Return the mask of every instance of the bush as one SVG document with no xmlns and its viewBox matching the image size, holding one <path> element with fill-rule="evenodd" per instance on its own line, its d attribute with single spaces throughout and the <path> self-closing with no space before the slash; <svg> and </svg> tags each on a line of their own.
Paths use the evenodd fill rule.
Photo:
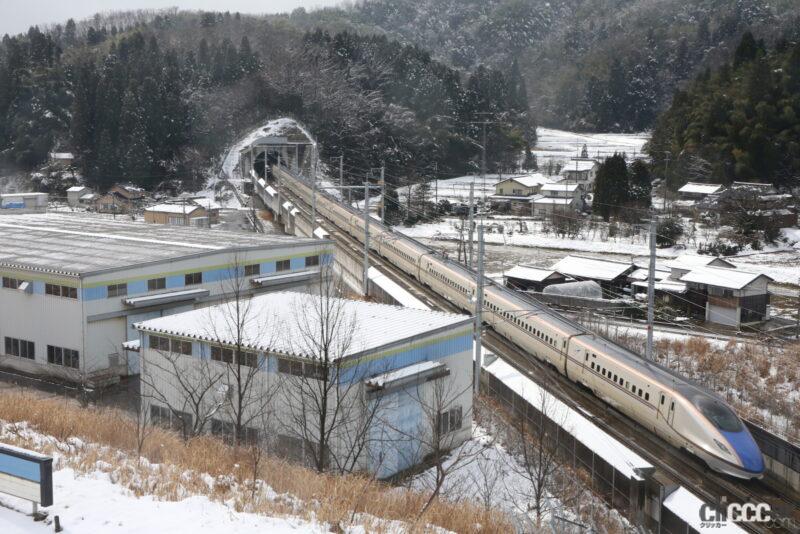
<svg viewBox="0 0 800 534">
<path fill-rule="evenodd" d="M 684 231 L 682 221 L 676 217 L 670 217 L 659 221 L 658 220 L 657 227 L 656 244 L 660 247 L 670 247 L 674 246 L 679 238 L 683 235 Z"/>
</svg>

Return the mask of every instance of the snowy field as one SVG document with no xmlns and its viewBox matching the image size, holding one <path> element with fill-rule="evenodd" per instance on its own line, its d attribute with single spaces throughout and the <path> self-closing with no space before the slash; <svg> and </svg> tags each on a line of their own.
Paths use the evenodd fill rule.
<svg viewBox="0 0 800 534">
<path fill-rule="evenodd" d="M 445 199 L 454 204 L 461 203 L 468 204 L 470 183 L 474 183 L 474 197 L 476 201 L 483 201 L 487 196 L 495 194 L 495 185 L 502 180 L 526 175 L 529 173 L 519 173 L 515 174 L 488 174 L 484 177 L 477 175 L 468 175 L 452 178 L 433 180 L 429 182 L 430 190 L 430 198 L 432 202 Z M 399 200 L 404 206 L 407 198 L 409 186 L 408 186 L 397 188 Z"/>
<path fill-rule="evenodd" d="M 536 155 L 540 167 L 549 160 L 561 162 L 580 155 L 583 146 L 586 145 L 589 156 L 604 158 L 612 155 L 616 152 L 625 152 L 629 159 L 644 157 L 642 152 L 644 144 L 649 140 L 650 134 L 646 132 L 631 134 L 601 133 L 578 133 L 539 127 L 537 131 L 537 142 L 532 152 Z"/>
</svg>

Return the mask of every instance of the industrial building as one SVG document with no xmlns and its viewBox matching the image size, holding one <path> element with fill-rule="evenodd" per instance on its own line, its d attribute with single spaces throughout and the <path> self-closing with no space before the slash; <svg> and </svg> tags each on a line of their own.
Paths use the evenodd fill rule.
<svg viewBox="0 0 800 534">
<path fill-rule="evenodd" d="M 257 441 L 294 460 L 309 463 L 317 447 L 325 450 L 326 462 L 341 469 L 343 465 L 384 478 L 417 465 L 429 452 L 457 446 L 470 436 L 472 407 L 472 319 L 468 316 L 342 299 L 326 291 L 269 293 L 252 298 L 248 304 L 249 315 L 234 321 L 235 307 L 231 302 L 138 323 L 142 361 L 141 393 L 154 420 L 181 429 L 191 428 L 194 433 L 210 432 L 230 440 L 237 431 L 240 440 Z M 251 390 L 240 387 L 244 375 Z M 318 422 L 323 409 L 328 423 Z M 198 391 L 210 392 L 198 402 Z M 329 404 L 321 409 L 323 396 Z M 337 417 L 343 424 L 331 423 Z"/>
<path fill-rule="evenodd" d="M 125 341 L 139 337 L 132 326 L 135 322 L 205 306 L 223 299 L 235 284 L 248 294 L 310 282 L 332 258 L 333 248 L 331 241 L 296 238 L 291 236 L 247 234 L 183 227 L 170 227 L 70 212 L 0 216 L 0 339 L 0 365 L 33 374 L 50 375 L 70 380 L 99 382 L 138 372 L 137 357 L 123 349 Z"/>
</svg>

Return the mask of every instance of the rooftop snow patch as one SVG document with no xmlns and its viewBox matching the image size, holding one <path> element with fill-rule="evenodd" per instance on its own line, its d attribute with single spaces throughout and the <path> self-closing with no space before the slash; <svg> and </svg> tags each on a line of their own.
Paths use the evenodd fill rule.
<svg viewBox="0 0 800 534">
<path fill-rule="evenodd" d="M 468 316 L 336 298 L 323 298 L 318 295 L 295 292 L 276 292 L 253 297 L 249 302 L 241 333 L 242 345 L 248 349 L 293 355 L 299 357 L 309 357 L 308 347 L 312 342 L 306 333 L 318 329 L 320 305 L 335 310 L 341 317 L 342 327 L 335 333 L 331 346 L 340 347 L 336 358 L 347 357 L 370 351 L 434 331 L 473 324 Z M 231 322 L 234 303 L 228 302 L 204 308 L 145 321 L 134 325 L 139 331 L 170 335 L 235 346 L 237 337 L 236 321 Z"/>
<path fill-rule="evenodd" d="M 554 275 L 558 277 L 558 273 L 556 271 L 520 265 L 517 265 L 508 270 L 505 274 L 506 277 L 514 278 L 536 282 L 542 282 Z"/>
<path fill-rule="evenodd" d="M 550 285 L 544 288 L 543 293 L 549 295 L 557 295 L 588 298 L 602 299 L 602 288 L 598 283 L 592 280 L 587 281 L 571 282 Z"/>
<path fill-rule="evenodd" d="M 667 263 L 667 267 L 685 270 L 690 270 L 699 267 L 709 266 L 735 268 L 735 265 L 719 257 L 714 256 L 690 254 L 683 254 L 674 260 Z"/>
<path fill-rule="evenodd" d="M 146 212 L 153 212 L 173 214 L 180 214 L 189 215 L 202 207 L 195 204 L 164 204 L 160 204 L 148 207 L 143 210 Z"/>
<path fill-rule="evenodd" d="M 681 193 L 698 194 L 705 194 L 705 195 L 718 193 L 724 189 L 724 186 L 720 184 L 712 184 L 689 182 L 677 190 Z"/>
<path fill-rule="evenodd" d="M 598 164 L 595 160 L 585 159 L 572 159 L 564 165 L 561 171 L 562 175 L 566 174 L 571 171 L 574 172 L 584 172 L 592 170 Z"/>
<path fill-rule="evenodd" d="M 579 256 L 569 255 L 558 262 L 553 268 L 556 271 L 563 274 L 580 280 L 584 279 L 610 281 L 615 279 L 633 269 L 633 265 L 629 263 L 619 262 Z"/>
<path fill-rule="evenodd" d="M 761 277 L 765 277 L 769 282 L 774 280 L 765 274 L 742 271 L 743 270 L 715 267 L 704 267 L 696 268 L 685 274 L 681 277 L 681 281 L 739 290 L 745 287 Z"/>
<path fill-rule="evenodd" d="M 580 186 L 579 184 L 570 184 L 564 183 L 558 182 L 560 183 L 550 183 L 546 184 L 541 187 L 540 191 L 545 192 L 573 192 L 577 190 Z"/>
<path fill-rule="evenodd" d="M 528 175 L 520 176 L 509 178 L 497 184 L 514 181 L 526 187 L 533 187 L 549 183 L 552 181 L 547 177 L 540 173 L 536 173 Z"/>
<path fill-rule="evenodd" d="M 229 249 L 243 251 L 315 244 L 317 240 L 284 235 L 249 234 L 180 226 L 157 225 L 121 219 L 112 219 L 84 214 L 48 213 L 44 214 L 9 214 L 0 218 L 0 266 L 18 267 L 74 275 L 130 266 L 143 263 L 173 260 L 190 256 Z"/>
</svg>

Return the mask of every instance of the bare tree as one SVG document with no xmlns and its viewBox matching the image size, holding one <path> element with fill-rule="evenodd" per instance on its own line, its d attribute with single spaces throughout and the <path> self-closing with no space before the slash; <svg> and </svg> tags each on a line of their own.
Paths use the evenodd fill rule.
<svg viewBox="0 0 800 534">
<path fill-rule="evenodd" d="M 446 482 L 457 471 L 479 459 L 482 451 L 491 444 L 473 440 L 471 391 L 472 387 L 471 380 L 459 385 L 455 380 L 448 380 L 445 374 L 403 391 L 419 411 L 421 416 L 419 425 L 411 428 L 404 428 L 387 419 L 384 423 L 393 430 L 396 436 L 392 443 L 398 455 L 405 456 L 406 465 L 414 465 L 421 460 L 431 467 L 431 477 L 426 482 L 430 487 L 430 494 L 418 515 L 420 519 L 441 494 Z M 471 399 L 466 408 L 463 404 L 464 399 Z"/>
<path fill-rule="evenodd" d="M 509 470 L 523 480 L 525 484 L 518 484 L 506 489 L 513 497 L 512 502 L 526 518 L 532 515 L 537 531 L 541 526 L 541 521 L 545 516 L 573 503 L 580 493 L 580 488 L 574 477 L 560 466 L 556 434 L 550 430 L 564 426 L 565 411 L 559 412 L 555 399 L 544 391 L 540 391 L 535 405 L 539 413 L 530 420 L 523 413 L 514 424 L 515 435 L 509 448 L 513 456 L 508 463 Z"/>
<path fill-rule="evenodd" d="M 347 356 L 358 349 L 355 345 L 357 321 L 344 299 L 340 298 L 341 288 L 324 268 L 320 273 L 317 289 L 296 303 L 291 356 L 279 359 L 279 370 L 289 374 L 282 395 L 285 401 L 282 426 L 304 449 L 305 456 L 314 469 L 320 472 L 330 469 L 340 472 L 350 472 L 358 469 L 373 439 L 371 433 L 372 425 L 380 408 L 380 398 L 368 398 L 362 382 L 376 368 L 350 361 Z"/>
<path fill-rule="evenodd" d="M 253 294 L 248 286 L 249 282 L 246 276 L 247 261 L 237 254 L 229 270 L 229 275 L 222 285 L 226 300 L 210 310 L 207 325 L 208 337 L 211 341 L 210 359 L 222 369 L 223 411 L 232 421 L 232 432 L 226 432 L 224 428 L 211 428 L 216 432 L 223 434 L 237 447 L 246 442 L 252 446 L 259 438 L 258 434 L 271 428 L 273 405 L 280 383 L 276 380 L 270 380 L 263 369 L 266 359 L 259 356 L 259 351 L 268 355 L 281 327 L 270 315 L 262 313 L 253 307 Z M 215 420 L 213 424 L 225 426 L 226 422 Z"/>
</svg>

